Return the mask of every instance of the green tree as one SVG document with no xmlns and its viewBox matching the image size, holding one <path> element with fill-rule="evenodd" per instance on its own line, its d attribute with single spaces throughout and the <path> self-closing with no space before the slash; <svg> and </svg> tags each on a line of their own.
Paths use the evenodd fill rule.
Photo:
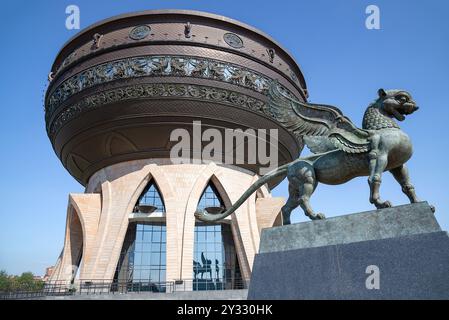
<svg viewBox="0 0 449 320">
<path fill-rule="evenodd" d="M 31 272 L 23 272 L 20 276 L 15 279 L 20 290 L 38 290 L 42 288 L 44 284 L 42 280 L 36 279 L 35 278 L 33 273 Z"/>
<path fill-rule="evenodd" d="M 11 280 L 10 280 L 9 276 L 5 270 L 1 270 L 0 273 L 0 291 L 9 291 L 10 289 L 11 284 Z"/>
<path fill-rule="evenodd" d="M 44 286 L 44 281 L 35 278 L 32 272 L 23 272 L 20 276 L 16 276 L 8 275 L 6 271 L 2 270 L 0 273 L 0 292 L 11 291 L 32 291 L 41 290 Z"/>
</svg>

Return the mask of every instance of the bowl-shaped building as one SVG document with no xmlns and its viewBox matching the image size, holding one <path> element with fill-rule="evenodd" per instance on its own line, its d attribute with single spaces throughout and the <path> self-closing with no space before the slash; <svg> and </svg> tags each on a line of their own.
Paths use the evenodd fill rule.
<svg viewBox="0 0 449 320">
<path fill-rule="evenodd" d="M 271 198 L 270 190 L 275 184 L 262 188 L 231 217 L 220 223 L 206 224 L 195 221 L 194 212 L 200 207 L 213 209 L 230 206 L 258 177 L 262 161 L 235 161 L 237 146 L 214 155 L 221 160 L 231 155 L 231 162 L 200 161 L 202 149 L 195 149 L 194 140 L 189 151 L 190 163 L 173 163 L 170 152 L 179 141 L 173 140 L 173 131 L 182 130 L 189 133 L 193 140 L 198 137 L 194 126 L 200 124 L 200 147 L 206 146 L 202 133 L 211 128 L 225 136 L 228 129 L 277 130 L 276 150 L 278 163 L 283 164 L 297 157 L 303 146 L 301 139 L 284 127 L 269 104 L 269 86 L 274 80 L 287 93 L 302 101 L 307 100 L 307 89 L 302 73 L 292 56 L 269 36 L 241 22 L 209 13 L 179 10 L 154 10 L 121 15 L 99 22 L 83 30 L 67 42 L 57 55 L 50 72 L 45 104 L 46 129 L 55 152 L 68 172 L 87 189 L 84 194 L 70 194 L 65 242 L 52 279 L 68 281 L 79 279 L 81 284 L 98 279 L 123 282 L 149 281 L 159 284 L 159 289 L 166 290 L 164 283 L 190 281 L 192 290 L 211 285 L 236 286 L 240 279 L 249 279 L 253 259 L 258 247 L 260 229 L 280 223 L 279 212 L 283 199 Z M 247 149 L 250 140 L 245 138 L 242 142 Z"/>
</svg>

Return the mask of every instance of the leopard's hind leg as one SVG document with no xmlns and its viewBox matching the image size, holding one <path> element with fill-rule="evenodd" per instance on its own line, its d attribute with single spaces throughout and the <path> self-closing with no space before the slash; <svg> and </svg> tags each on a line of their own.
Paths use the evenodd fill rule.
<svg viewBox="0 0 449 320">
<path fill-rule="evenodd" d="M 292 223 L 290 219 L 291 213 L 295 208 L 299 206 L 299 203 L 298 188 L 290 182 L 289 181 L 289 186 L 288 188 L 289 192 L 289 196 L 287 201 L 285 205 L 283 206 L 281 210 L 282 214 L 282 219 L 283 225 L 287 225 Z"/>
<path fill-rule="evenodd" d="M 289 181 L 289 197 L 287 202 L 282 209 L 283 220 L 284 224 L 290 224 L 290 219 L 291 211 L 299 205 L 303 210 L 306 216 L 313 220 L 324 219 L 324 215 L 320 213 L 316 214 L 310 206 L 310 198 L 317 186 L 317 181 L 313 164 L 307 161 L 299 161 L 294 163 L 288 168 L 287 177 Z"/>
<path fill-rule="evenodd" d="M 371 150 L 369 153 L 369 173 L 368 182 L 370 189 L 370 194 L 369 201 L 376 206 L 377 209 L 387 208 L 392 206 L 391 201 L 382 201 L 379 193 L 380 187 L 382 180 L 382 175 L 388 163 L 388 153 L 381 151 L 379 147 L 380 145 L 380 136 L 378 134 L 371 136 Z"/>
</svg>

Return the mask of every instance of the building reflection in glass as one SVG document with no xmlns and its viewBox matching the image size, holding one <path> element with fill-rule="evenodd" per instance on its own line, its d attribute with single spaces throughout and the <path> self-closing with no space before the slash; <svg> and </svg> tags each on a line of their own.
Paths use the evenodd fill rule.
<svg viewBox="0 0 449 320">
<path fill-rule="evenodd" d="M 120 283 L 128 287 L 127 291 L 165 291 L 165 285 L 162 283 L 166 281 L 166 228 L 165 223 L 149 222 L 138 222 L 130 222 L 125 240 L 117 268 L 115 279 Z"/>
<path fill-rule="evenodd" d="M 237 282 L 241 280 L 241 276 L 234 244 L 231 228 L 228 223 L 205 223 L 197 221 L 195 225 L 194 236 L 193 284 L 193 290 L 219 290 L 235 288 Z M 198 209 L 203 209 L 209 207 L 220 207 L 225 208 L 223 202 L 215 186 L 210 182 L 205 189 L 198 204 Z"/>
<path fill-rule="evenodd" d="M 166 227 L 165 222 L 141 221 L 130 221 L 124 241 L 115 274 L 114 279 L 121 287 L 116 289 L 122 291 L 165 291 L 166 271 Z M 165 205 L 156 184 L 151 180 L 139 198 L 133 211 L 138 212 L 146 206 L 150 206 L 154 207 L 155 212 L 165 212 Z"/>
</svg>

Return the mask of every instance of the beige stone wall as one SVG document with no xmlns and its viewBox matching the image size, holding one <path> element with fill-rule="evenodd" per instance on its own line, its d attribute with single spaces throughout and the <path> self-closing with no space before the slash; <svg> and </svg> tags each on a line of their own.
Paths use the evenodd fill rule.
<svg viewBox="0 0 449 320">
<path fill-rule="evenodd" d="M 166 280 L 191 279 L 194 244 L 194 230 L 195 220 L 194 213 L 202 193 L 208 182 L 212 179 L 227 207 L 236 201 L 241 195 L 258 177 L 248 171 L 232 166 L 224 166 L 213 164 L 170 164 L 168 160 L 154 160 L 149 159 L 125 162 L 102 169 L 92 176 L 84 194 L 70 194 L 64 249 L 58 261 L 51 280 L 69 280 L 73 276 L 74 264 L 74 249 L 82 248 L 83 257 L 79 272 L 79 279 L 112 279 L 114 274 L 128 225 L 129 216 L 142 191 L 151 179 L 155 180 L 163 198 L 166 209 L 165 219 L 167 236 L 166 253 Z M 261 229 L 273 225 L 283 203 L 282 198 L 272 198 L 267 188 L 263 187 L 258 192 L 254 194 L 231 216 L 230 220 L 242 275 L 249 278 L 255 254 L 258 250 Z"/>
<path fill-rule="evenodd" d="M 84 261 L 91 259 L 91 250 L 94 246 L 95 236 L 97 233 L 98 223 L 101 211 L 101 198 L 100 194 L 70 194 L 67 212 L 66 226 L 64 248 L 56 264 L 50 280 L 71 280 L 78 270 L 77 262 L 82 255 Z M 84 264 L 79 265 L 81 275 L 83 274 Z"/>
</svg>

